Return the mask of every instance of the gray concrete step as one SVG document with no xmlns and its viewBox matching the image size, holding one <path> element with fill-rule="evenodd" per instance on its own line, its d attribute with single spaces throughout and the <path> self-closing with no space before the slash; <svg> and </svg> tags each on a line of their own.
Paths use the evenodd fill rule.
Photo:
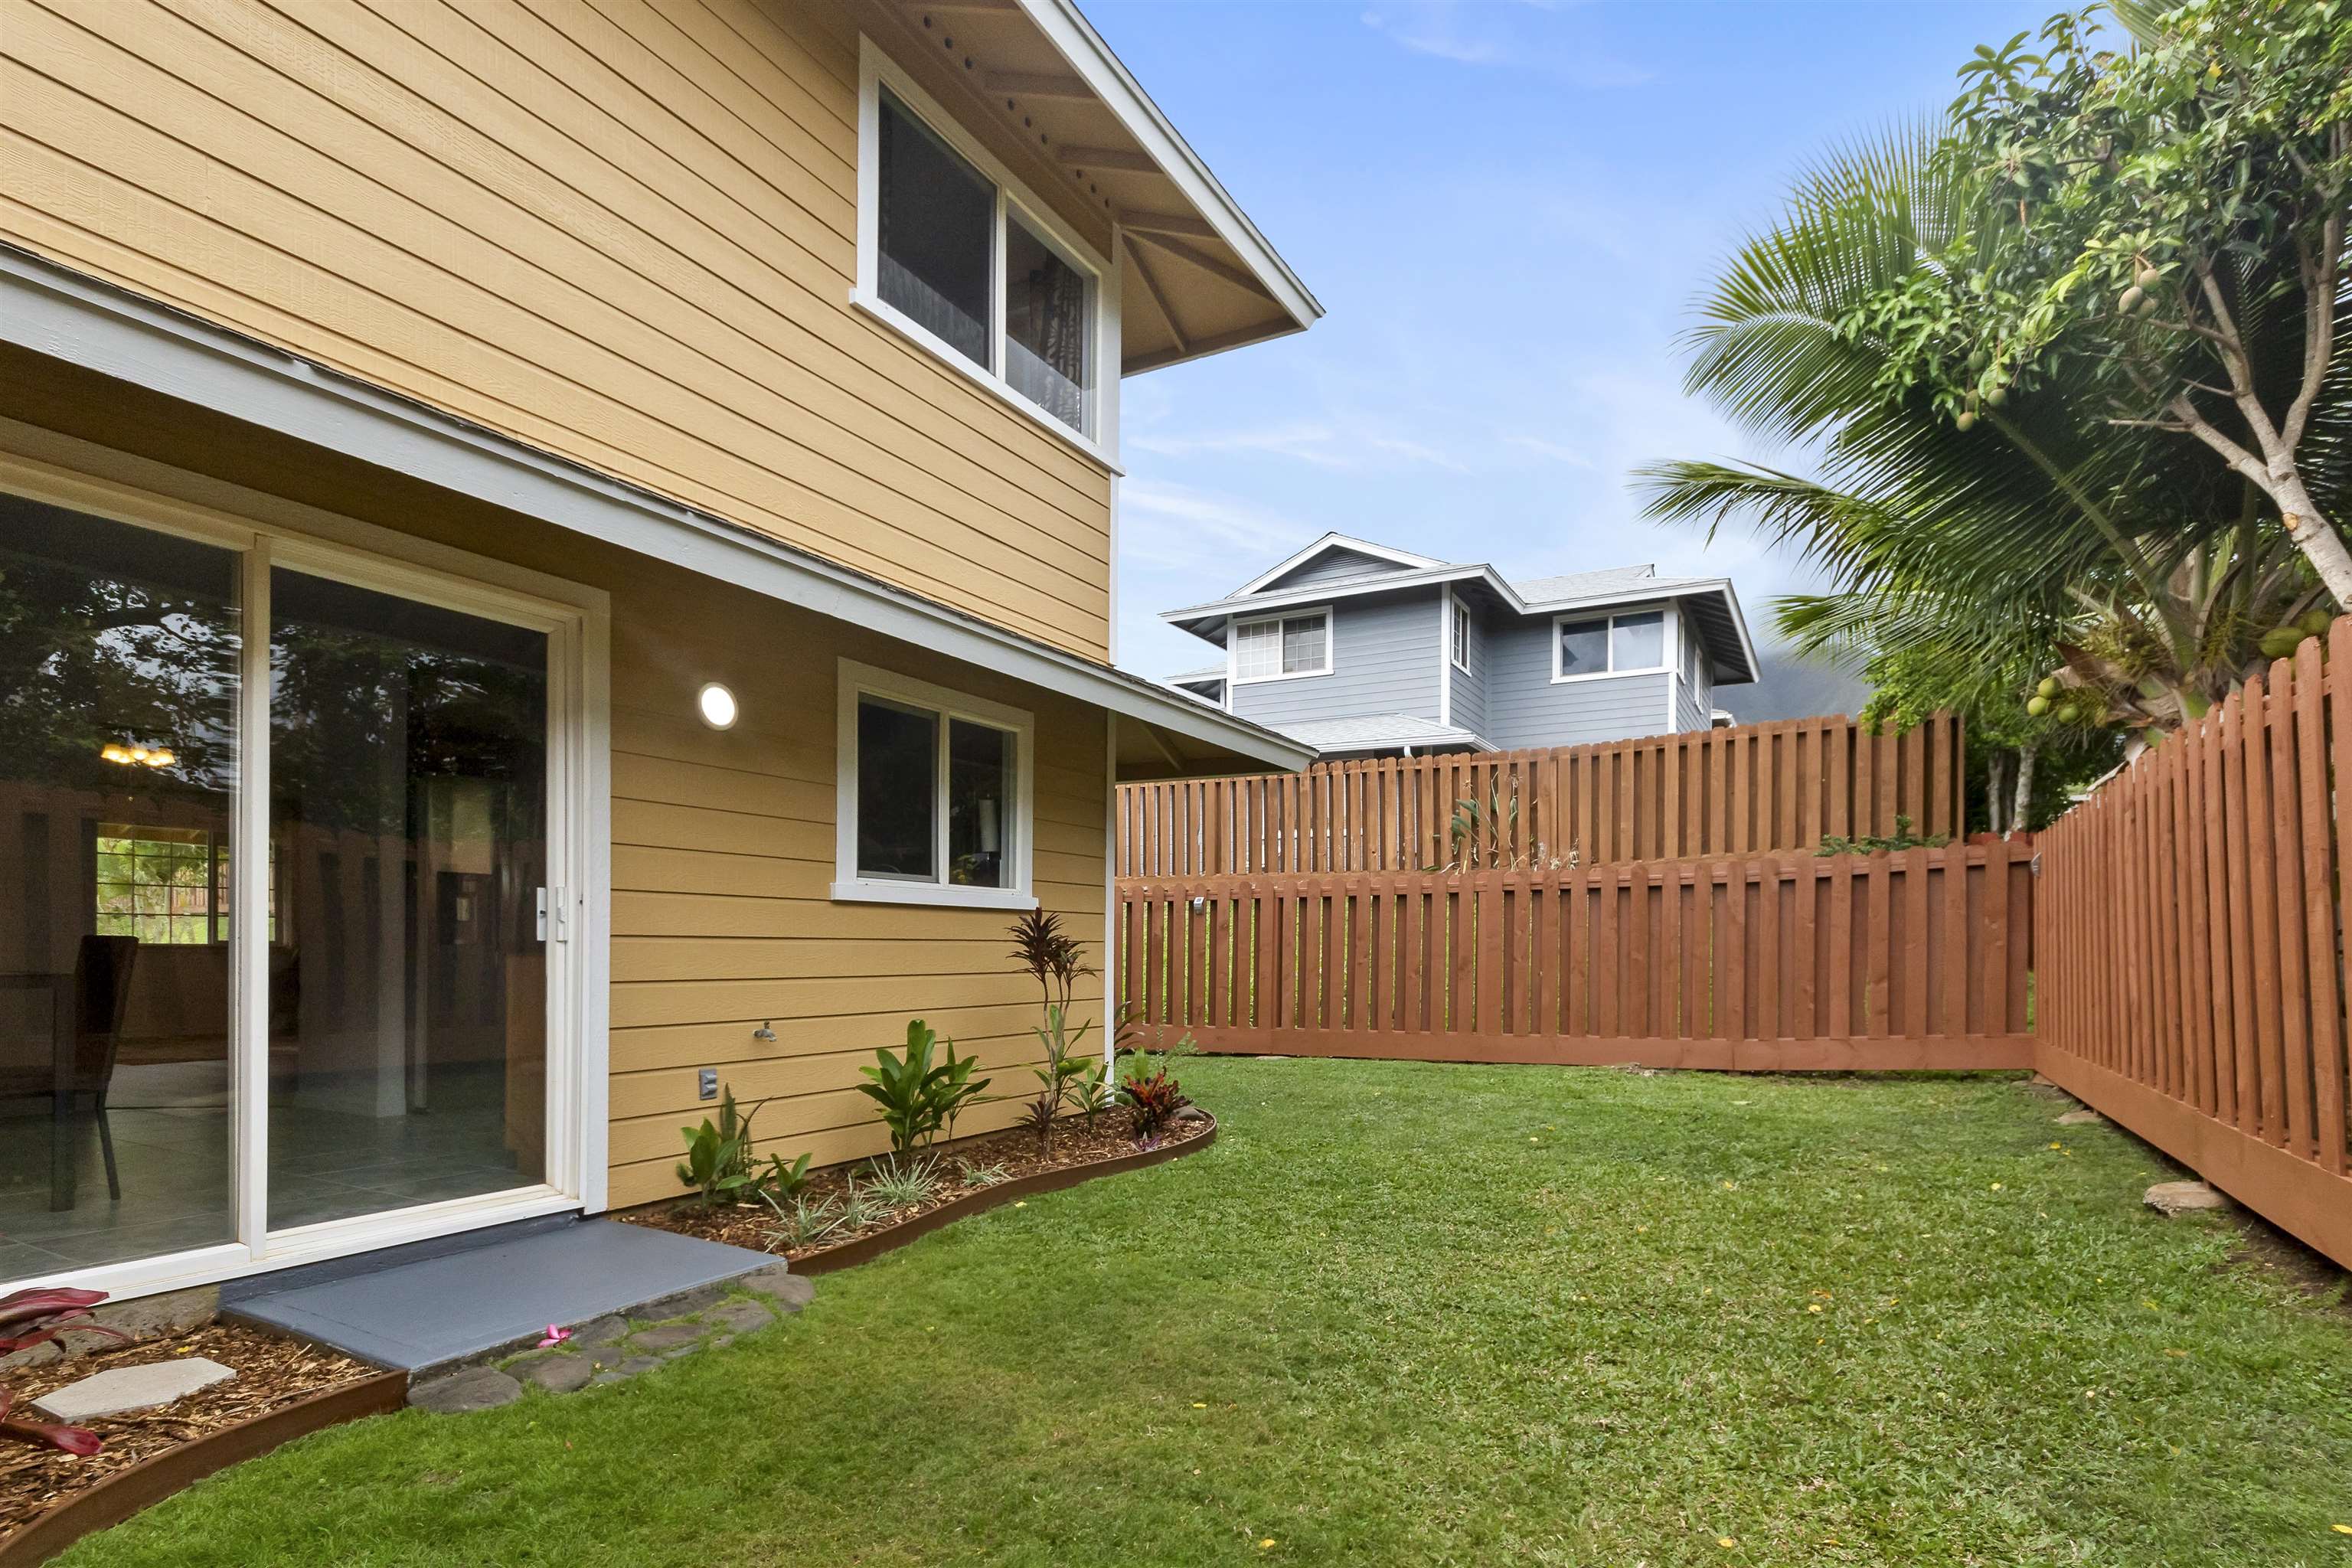
<svg viewBox="0 0 2352 1568">
<path fill-rule="evenodd" d="M 418 1373 L 538 1340 L 550 1324 L 570 1327 L 613 1313 L 648 1318 L 673 1316 L 706 1305 L 726 1283 L 780 1261 L 771 1256 L 650 1227 L 568 1215 L 499 1227 L 240 1280 L 222 1288 L 222 1315 L 277 1327 L 383 1367 Z"/>
</svg>

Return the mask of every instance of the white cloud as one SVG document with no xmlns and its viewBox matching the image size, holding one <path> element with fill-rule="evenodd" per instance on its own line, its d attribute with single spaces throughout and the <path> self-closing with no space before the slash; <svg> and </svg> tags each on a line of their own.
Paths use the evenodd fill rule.
<svg viewBox="0 0 2352 1568">
<path fill-rule="evenodd" d="M 1229 562 L 1237 567 L 1261 559 L 1276 560 L 1297 546 L 1282 542 L 1316 531 L 1253 502 L 1171 481 L 1130 477 L 1120 483 L 1120 554 L 1124 564 L 1188 573 L 1211 561 Z M 1236 582 L 1250 573 L 1239 572 Z"/>
<path fill-rule="evenodd" d="M 1403 0 L 1365 10 L 1360 16 L 1361 24 L 1410 51 L 1462 65 L 1529 69 L 1593 88 L 1637 87 L 1654 79 L 1651 72 L 1594 47 L 1590 40 L 1560 37 L 1557 28 L 1528 28 L 1515 13 L 1554 11 L 1560 8 L 1543 0 L 1527 0 L 1513 7 L 1470 5 L 1442 0 Z"/>
<path fill-rule="evenodd" d="M 1510 434 L 1504 437 L 1506 444 L 1528 451 L 1546 459 L 1577 468 L 1590 470 L 1596 468 L 1596 464 L 1580 449 L 1549 438 L 1523 434 Z"/>
<path fill-rule="evenodd" d="M 1127 446 L 1167 457 L 1195 457 L 1212 454 L 1259 454 L 1287 458 L 1333 469 L 1351 469 L 1380 466 L 1380 459 L 1467 473 L 1469 467 L 1461 458 L 1428 442 L 1369 428 L 1350 429 L 1330 422 L 1195 434 L 1149 432 L 1126 436 Z"/>
</svg>

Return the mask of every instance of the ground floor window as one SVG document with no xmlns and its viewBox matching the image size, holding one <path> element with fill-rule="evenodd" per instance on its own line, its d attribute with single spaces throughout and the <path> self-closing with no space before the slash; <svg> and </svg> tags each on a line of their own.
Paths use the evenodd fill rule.
<svg viewBox="0 0 2352 1568">
<path fill-rule="evenodd" d="M 840 826 L 834 898 L 871 901 L 928 902 L 1024 909 L 1031 901 L 1031 714 L 845 659 L 840 668 Z"/>
</svg>

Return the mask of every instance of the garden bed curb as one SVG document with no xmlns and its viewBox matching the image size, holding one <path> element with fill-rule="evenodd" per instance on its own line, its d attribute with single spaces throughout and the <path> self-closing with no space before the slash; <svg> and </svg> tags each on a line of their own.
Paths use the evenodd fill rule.
<svg viewBox="0 0 2352 1568">
<path fill-rule="evenodd" d="M 407 1393 L 408 1374 L 393 1371 L 320 1394 L 212 1433 L 179 1447 L 143 1459 L 50 1508 L 0 1542 L 0 1568 L 29 1568 L 47 1561 L 84 1537 L 121 1522 L 215 1472 L 331 1426 L 402 1408 Z"/>
<path fill-rule="evenodd" d="M 955 1221 L 1014 1200 L 1072 1187 L 1093 1179 L 1166 1163 L 1208 1147 L 1216 1138 L 1219 1125 L 1212 1114 L 1205 1132 L 1178 1142 L 1087 1164 L 1068 1166 L 1021 1176 L 955 1199 L 903 1224 L 788 1261 L 793 1273 L 814 1276 L 859 1265 L 916 1240 Z"/>
</svg>

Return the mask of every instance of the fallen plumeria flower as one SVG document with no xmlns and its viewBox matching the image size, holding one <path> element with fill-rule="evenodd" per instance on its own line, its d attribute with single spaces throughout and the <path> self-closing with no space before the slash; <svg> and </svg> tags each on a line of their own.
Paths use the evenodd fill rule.
<svg viewBox="0 0 2352 1568">
<path fill-rule="evenodd" d="M 77 1457 L 89 1457 L 100 1451 L 104 1443 L 94 1432 L 83 1427 L 18 1417 L 13 1415 L 14 1394 L 5 1387 L 0 1387 L 0 1435 L 39 1446 L 47 1446 Z"/>
<path fill-rule="evenodd" d="M 127 1343 L 131 1336 L 119 1330 L 89 1321 L 88 1308 L 105 1300 L 107 1292 L 58 1287 L 32 1287 L 0 1297 L 0 1331 L 15 1324 L 39 1322 L 40 1326 L 18 1334 L 0 1333 L 0 1355 L 53 1342 L 62 1332 L 81 1331 L 101 1334 Z"/>
<path fill-rule="evenodd" d="M 538 1348 L 543 1349 L 557 1345 L 571 1338 L 572 1332 L 571 1329 L 551 1324 L 547 1326 L 546 1335 L 539 1343 Z"/>
</svg>

